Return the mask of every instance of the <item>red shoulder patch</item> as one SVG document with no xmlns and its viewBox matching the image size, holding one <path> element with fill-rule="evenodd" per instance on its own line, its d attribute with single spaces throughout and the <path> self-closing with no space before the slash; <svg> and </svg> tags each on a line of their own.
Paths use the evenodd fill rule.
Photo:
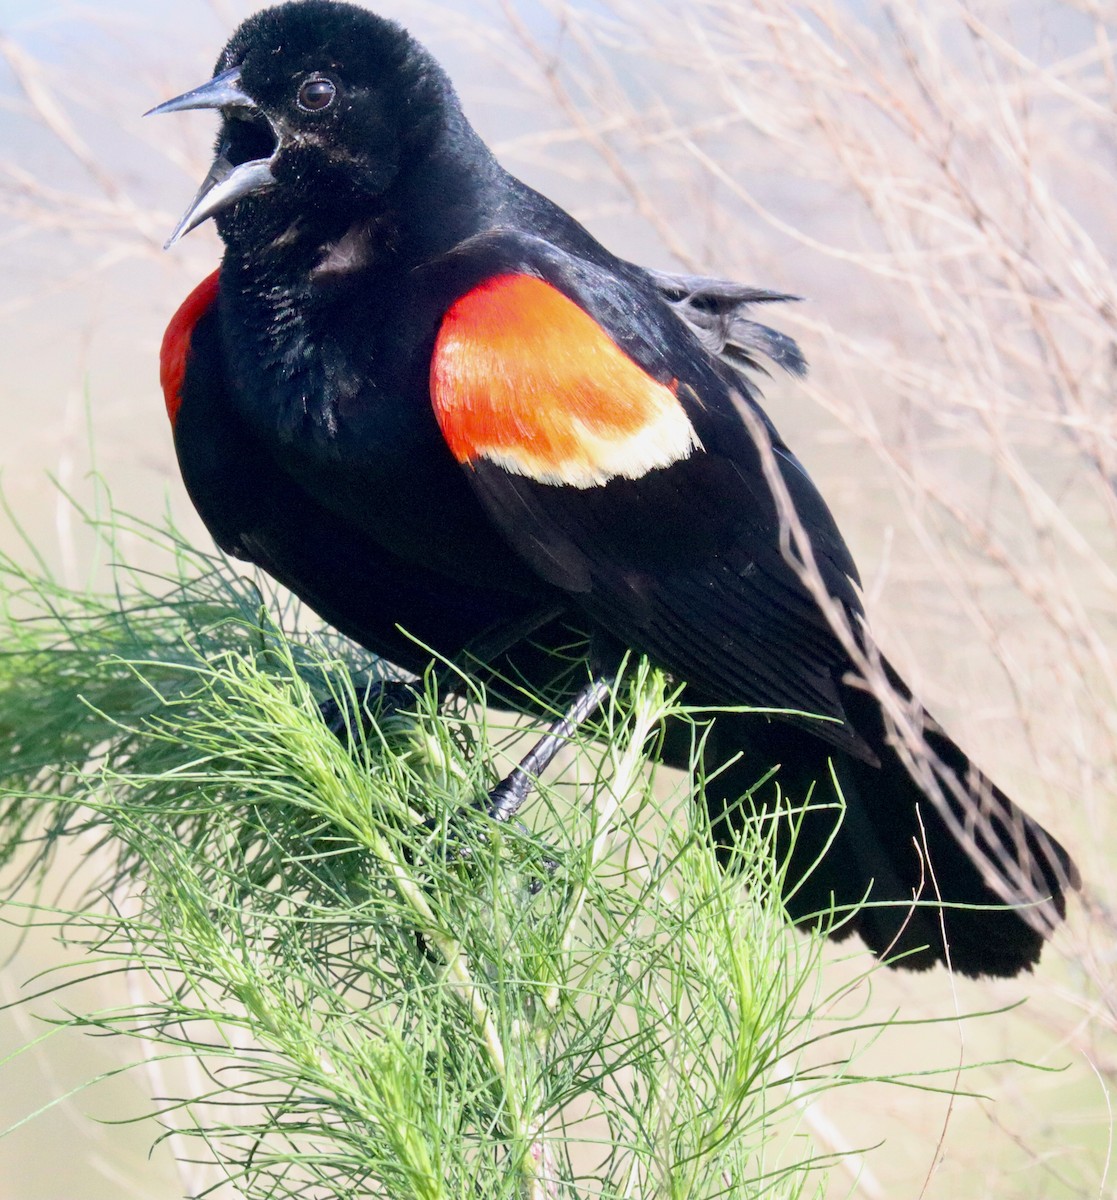
<svg viewBox="0 0 1117 1200">
<path fill-rule="evenodd" d="M 188 296 L 173 316 L 163 337 L 160 354 L 160 383 L 163 391 L 167 413 L 173 427 L 181 404 L 181 392 L 192 334 L 198 322 L 212 306 L 218 295 L 219 269 L 205 278 Z"/>
<path fill-rule="evenodd" d="M 619 477 L 635 478 L 688 456 L 702 445 L 673 389 L 647 374 L 587 312 L 553 286 L 533 276 L 510 274 L 492 277 L 456 301 L 445 315 L 437 337 L 430 372 L 430 396 L 443 436 L 456 459 L 464 464 L 483 458 L 539 482 L 589 488 Z"/>
</svg>

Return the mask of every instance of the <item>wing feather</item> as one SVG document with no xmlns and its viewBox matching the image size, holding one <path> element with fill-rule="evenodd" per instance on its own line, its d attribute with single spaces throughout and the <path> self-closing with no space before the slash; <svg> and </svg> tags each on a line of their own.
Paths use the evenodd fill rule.
<svg viewBox="0 0 1117 1200">
<path fill-rule="evenodd" d="M 592 388 L 598 426 L 619 428 L 637 412 L 650 419 L 658 403 L 677 405 L 693 432 L 682 453 L 620 473 L 591 469 L 577 479 L 520 469 L 476 443 L 476 453 L 457 456 L 488 515 L 510 545 L 543 579 L 567 592 L 597 626 L 686 681 L 703 703 L 773 708 L 830 719 L 810 724 L 817 735 L 869 762 L 876 758 L 846 720 L 839 686 L 849 658 L 797 574 L 780 552 L 780 514 L 764 474 L 761 456 L 737 405 L 748 405 L 767 428 L 788 493 L 811 539 L 825 584 L 857 628 L 860 611 L 856 569 L 828 509 L 808 476 L 764 416 L 745 378 L 710 351 L 664 298 L 662 281 L 625 269 L 573 259 L 519 234 L 479 241 L 478 261 L 489 265 L 458 297 L 482 296 L 496 260 L 509 272 L 538 277 L 549 301 L 530 315 L 530 355 L 525 359 L 523 337 L 504 338 L 499 328 L 474 320 L 469 331 L 476 368 L 467 380 L 472 399 L 520 411 L 525 396 L 515 394 L 515 381 L 545 402 L 550 420 L 561 422 L 583 404 L 581 389 Z M 435 343 L 432 402 L 451 450 L 455 445 L 445 417 L 461 404 L 462 375 L 438 370 L 438 353 L 462 311 L 451 298 L 448 318 Z M 516 453 L 526 463 L 535 449 L 532 420 L 518 419 Z M 762 298 L 747 290 L 702 301 L 713 310 Z M 560 362 L 541 393 L 534 364 Z M 469 246 L 454 253 L 458 278 L 468 278 Z"/>
</svg>

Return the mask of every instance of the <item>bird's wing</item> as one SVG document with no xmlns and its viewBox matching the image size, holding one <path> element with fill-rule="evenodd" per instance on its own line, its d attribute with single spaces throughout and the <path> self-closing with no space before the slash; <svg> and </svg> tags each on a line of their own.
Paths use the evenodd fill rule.
<svg viewBox="0 0 1117 1200">
<path fill-rule="evenodd" d="M 736 405 L 748 405 L 770 432 L 774 454 L 799 519 L 808 532 L 825 585 L 855 623 L 860 612 L 854 565 L 829 512 L 806 472 L 780 441 L 739 379 L 725 374 L 654 291 L 607 269 L 521 255 L 523 268 L 492 271 L 449 304 L 434 342 L 430 375 L 431 402 L 444 439 L 505 539 L 545 580 L 569 592 L 601 626 L 668 669 L 714 703 L 776 708 L 831 718 L 813 726 L 819 735 L 863 758 L 873 756 L 846 722 L 837 686 L 849 660 L 811 595 L 781 551 L 781 515 L 764 475 L 760 451 Z M 514 263 L 506 253 L 491 262 Z"/>
<path fill-rule="evenodd" d="M 755 305 L 797 301 L 798 297 L 715 278 L 646 271 L 661 296 L 685 322 L 705 348 L 739 371 L 767 372 L 760 360 L 765 358 L 793 375 L 804 375 L 808 367 L 796 341 L 790 336 L 752 319 L 752 311 Z"/>
</svg>

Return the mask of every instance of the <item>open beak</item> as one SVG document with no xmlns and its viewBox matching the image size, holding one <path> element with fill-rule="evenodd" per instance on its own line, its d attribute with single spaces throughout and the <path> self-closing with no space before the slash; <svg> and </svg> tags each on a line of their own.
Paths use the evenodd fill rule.
<svg viewBox="0 0 1117 1200">
<path fill-rule="evenodd" d="M 167 249 L 188 232 L 218 212 L 234 204 L 243 197 L 263 190 L 276 182 L 272 169 L 275 156 L 247 161 L 235 166 L 228 160 L 229 143 L 227 139 L 221 146 L 210 170 L 191 203 L 165 244 Z M 245 109 L 258 110 L 256 103 L 240 88 L 240 68 L 233 68 L 218 75 L 208 82 L 151 109 L 145 116 L 198 109 Z"/>
</svg>

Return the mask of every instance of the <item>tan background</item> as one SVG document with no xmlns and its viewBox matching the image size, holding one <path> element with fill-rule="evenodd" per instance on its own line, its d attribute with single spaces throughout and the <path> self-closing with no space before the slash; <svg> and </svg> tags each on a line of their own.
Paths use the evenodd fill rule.
<svg viewBox="0 0 1117 1200">
<path fill-rule="evenodd" d="M 457 80 L 469 113 L 509 166 L 572 210 L 615 250 L 653 265 L 704 269 L 810 297 L 774 322 L 799 337 L 814 369 L 806 385 L 775 379 L 764 389 L 780 429 L 818 478 L 861 564 L 875 629 L 933 709 L 1000 781 L 1074 849 L 1092 890 L 1035 978 L 989 987 L 933 975 L 877 977 L 869 1011 L 944 1015 L 1027 1000 L 1013 1013 L 886 1038 L 861 1065 L 937 1065 L 1015 1056 L 1060 1069 L 1055 1075 L 1002 1067 L 969 1078 L 988 1098 L 956 1100 L 872 1087 L 840 1093 L 804 1116 L 827 1148 L 874 1148 L 833 1172 L 833 1196 L 1066 1197 L 1105 1194 L 1114 1056 L 1113 833 L 1117 578 L 1113 384 L 1116 376 L 1113 200 L 1117 157 L 1113 6 L 1047 0 L 914 6 L 839 3 L 535 4 L 384 4 L 436 52 Z M 159 247 L 205 170 L 214 121 L 205 113 L 141 122 L 142 110 L 207 78 L 222 41 L 251 6 L 236 2 L 0 4 L 0 239 L 4 260 L 0 461 L 7 500 L 40 551 L 71 582 L 83 578 L 89 546 L 47 475 L 83 496 L 93 456 L 121 508 L 154 516 L 166 507 L 201 541 L 205 538 L 179 486 L 155 377 L 158 339 L 179 298 L 217 262 L 218 244 L 207 226 L 165 255 Z M 157 1125 L 97 1125 L 144 1114 L 162 1082 L 144 1067 L 59 1102 L 71 1088 L 137 1059 L 136 1045 L 62 1034 L 2 1065 L 0 1126 L 58 1102 L 0 1142 L 0 1195 L 27 1200 L 176 1197 L 205 1186 L 206 1173 L 176 1166 L 167 1143 L 147 1158 Z M 3 1000 L 39 989 L 34 976 L 64 953 L 41 933 L 16 947 L 4 971 Z M 0 1013 L 0 1057 L 35 1038 L 69 994 Z M 121 1003 L 110 984 L 98 984 L 90 1005 Z"/>
</svg>

